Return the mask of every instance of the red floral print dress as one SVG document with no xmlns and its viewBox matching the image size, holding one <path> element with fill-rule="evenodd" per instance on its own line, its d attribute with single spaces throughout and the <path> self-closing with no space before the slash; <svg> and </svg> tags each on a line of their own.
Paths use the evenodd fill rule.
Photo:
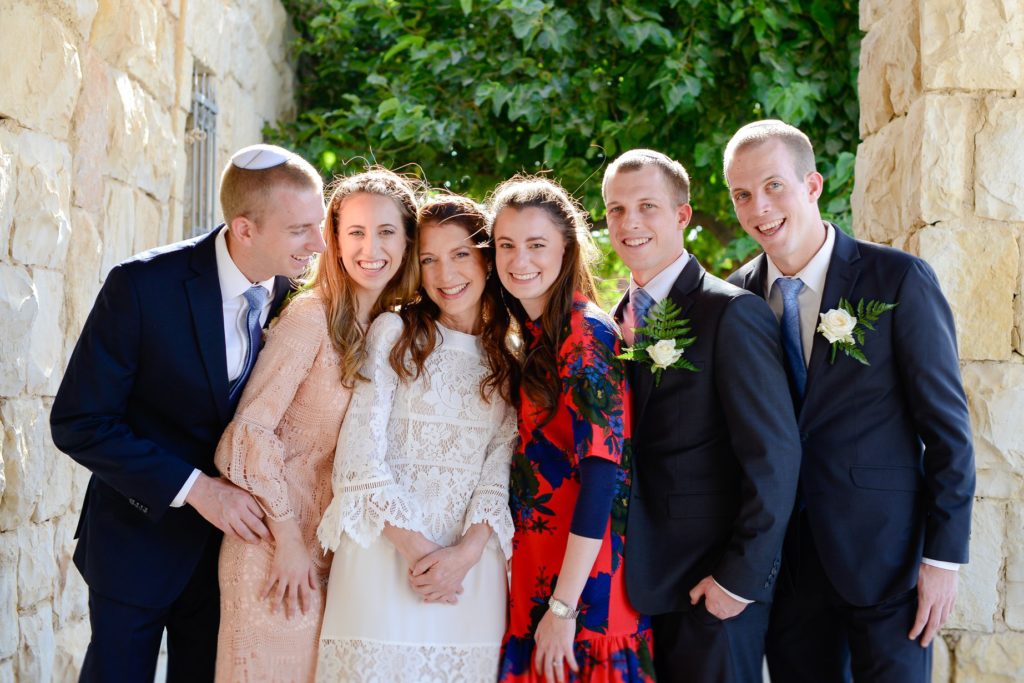
<svg viewBox="0 0 1024 683">
<path fill-rule="evenodd" d="M 650 623 L 633 609 L 627 598 L 623 573 L 623 548 L 630 480 L 630 405 L 624 361 L 618 360 L 619 342 L 613 321 L 595 305 L 577 293 L 558 359 L 561 393 L 553 419 L 545 425 L 539 408 L 522 391 L 519 418 L 520 441 L 512 461 L 510 500 L 515 527 L 511 573 L 510 622 L 503 642 L 499 681 L 511 683 L 543 680 L 533 669 L 534 633 L 545 612 L 562 564 L 580 485 L 578 467 L 582 458 L 594 455 L 620 464 L 611 515 L 599 554 L 581 596 L 574 651 L 580 671 L 575 675 L 566 667 L 567 680 L 588 683 L 630 683 L 654 680 Z M 528 350 L 536 345 L 540 329 L 529 322 L 525 333 Z"/>
</svg>

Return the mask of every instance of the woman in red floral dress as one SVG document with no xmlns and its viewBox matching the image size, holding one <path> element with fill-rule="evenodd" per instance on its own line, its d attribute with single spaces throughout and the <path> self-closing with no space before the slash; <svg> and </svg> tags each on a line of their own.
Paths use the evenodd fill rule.
<svg viewBox="0 0 1024 683">
<path fill-rule="evenodd" d="M 618 360 L 619 342 L 614 322 L 589 299 L 595 291 L 588 263 L 594 250 L 583 214 L 560 186 L 545 179 L 515 178 L 500 185 L 491 201 L 497 269 L 512 312 L 523 331 L 524 345 L 518 404 L 520 442 L 512 462 L 511 507 L 516 527 L 511 571 L 510 621 L 502 647 L 501 682 L 552 681 L 628 683 L 654 680 L 649 620 L 635 612 L 627 598 L 623 574 L 623 548 L 630 473 L 630 405 L 623 361 Z"/>
</svg>

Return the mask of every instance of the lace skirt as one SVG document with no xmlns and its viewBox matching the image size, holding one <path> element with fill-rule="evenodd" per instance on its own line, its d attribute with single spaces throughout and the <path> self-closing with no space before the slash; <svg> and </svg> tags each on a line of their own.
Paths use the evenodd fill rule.
<svg viewBox="0 0 1024 683">
<path fill-rule="evenodd" d="M 426 603 L 407 585 L 407 565 L 391 543 L 381 537 L 366 549 L 345 537 L 335 554 L 329 580 L 324 621 L 320 639 L 316 680 L 325 683 L 492 683 L 497 677 L 500 648 L 505 626 L 508 583 L 505 558 L 492 536 L 478 564 L 469 571 L 463 583 L 464 592 L 456 605 Z"/>
</svg>

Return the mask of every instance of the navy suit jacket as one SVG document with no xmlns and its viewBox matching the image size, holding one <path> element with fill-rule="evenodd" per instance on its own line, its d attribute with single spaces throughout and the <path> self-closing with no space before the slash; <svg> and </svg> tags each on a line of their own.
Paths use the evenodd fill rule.
<svg viewBox="0 0 1024 683">
<path fill-rule="evenodd" d="M 681 316 L 690 320 L 696 341 L 684 354 L 700 371 L 667 369 L 656 387 L 648 364 L 629 363 L 633 400 L 633 477 L 625 546 L 625 575 L 630 601 L 643 614 L 657 614 L 691 610 L 689 591 L 708 574 L 730 591 L 750 600 L 770 601 L 779 569 L 782 544 L 795 495 L 801 451 L 783 369 L 778 324 L 764 301 L 709 274 L 691 257 L 668 295 L 682 310 Z M 616 308 L 616 318 L 621 320 L 625 298 Z M 782 402 L 787 410 L 774 409 Z"/>
<path fill-rule="evenodd" d="M 180 593 L 191 576 L 211 535 L 220 533 L 189 506 L 168 507 L 194 468 L 216 477 L 213 455 L 220 436 L 236 408 L 229 401 L 222 302 L 216 261 L 215 230 L 206 235 L 146 252 L 117 265 L 107 276 L 72 355 L 51 411 L 51 429 L 55 446 L 92 471 L 80 517 L 74 561 L 91 589 L 104 596 L 142 607 L 162 607 L 170 604 Z M 289 288 L 288 278 L 278 277 L 272 311 L 278 308 Z"/>
<path fill-rule="evenodd" d="M 837 307 L 840 296 L 852 302 L 876 300 L 898 305 L 875 323 L 876 331 L 867 331 L 863 351 L 871 365 L 867 367 L 839 352 L 831 364 L 829 343 L 819 332 L 814 335 L 804 400 L 797 406 L 803 453 L 800 483 L 808 520 L 824 569 L 838 592 L 849 604 L 871 606 L 915 587 L 921 558 L 967 563 L 975 474 L 969 415 L 960 376 L 953 317 L 933 271 L 923 260 L 895 249 L 855 240 L 835 228 L 836 240 L 824 287 L 821 312 Z M 764 253 L 731 275 L 730 281 L 764 297 L 767 267 Z"/>
</svg>

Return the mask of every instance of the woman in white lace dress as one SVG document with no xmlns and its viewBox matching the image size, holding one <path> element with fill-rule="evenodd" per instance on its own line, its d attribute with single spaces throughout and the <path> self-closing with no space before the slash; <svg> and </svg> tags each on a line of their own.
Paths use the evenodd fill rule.
<svg viewBox="0 0 1024 683">
<path fill-rule="evenodd" d="M 370 328 L 363 381 L 356 386 L 339 438 L 333 478 L 334 497 L 317 531 L 322 544 L 336 553 L 330 576 L 317 671 L 318 681 L 414 682 L 495 681 L 506 614 L 507 586 L 506 562 L 511 551 L 512 523 L 508 505 L 509 463 L 517 429 L 515 415 L 507 402 L 514 362 L 506 343 L 509 316 L 501 301 L 482 209 L 466 198 L 447 197 L 426 204 L 420 209 L 417 242 L 421 274 L 420 301 L 397 313 L 383 313 Z"/>
</svg>

